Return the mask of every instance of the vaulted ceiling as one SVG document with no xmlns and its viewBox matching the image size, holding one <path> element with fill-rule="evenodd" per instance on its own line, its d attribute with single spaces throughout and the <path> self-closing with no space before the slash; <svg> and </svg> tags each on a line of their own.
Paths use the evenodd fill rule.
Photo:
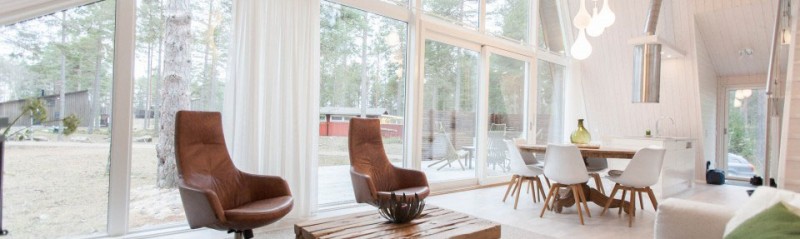
<svg viewBox="0 0 800 239">
<path fill-rule="evenodd" d="M 718 76 L 760 75 L 765 74 L 768 67 L 770 56 L 770 51 L 778 1 L 766 0 L 733 1 L 727 0 L 703 0 L 694 2 L 695 6 L 695 18 L 696 26 L 705 45 Z M 747 49 L 752 49 L 752 55 L 739 53 Z M 782 54 L 782 60 L 785 65 L 787 59 L 786 54 Z M 787 52 L 784 45 L 784 53 Z"/>
<path fill-rule="evenodd" d="M 76 6 L 98 1 L 99 0 L 0 0 L 0 26 L 14 23 L 41 15 L 50 13 Z"/>
</svg>

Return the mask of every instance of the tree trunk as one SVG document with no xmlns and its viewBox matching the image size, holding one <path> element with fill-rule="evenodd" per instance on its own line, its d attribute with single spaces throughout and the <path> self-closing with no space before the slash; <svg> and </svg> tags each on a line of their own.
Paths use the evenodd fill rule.
<svg viewBox="0 0 800 239">
<path fill-rule="evenodd" d="M 367 32 L 369 28 L 366 25 L 362 27 L 362 34 L 361 57 L 361 62 L 362 66 L 361 71 L 360 94 L 360 112 L 362 118 L 366 118 L 368 97 L 368 78 L 367 64 L 367 48 L 368 32 Z M 368 19 L 365 20 L 368 22 Z"/>
<path fill-rule="evenodd" d="M 89 131 L 88 129 L 89 134 L 92 134 L 94 130 L 98 125 L 98 115 L 100 104 L 100 99 L 99 93 L 101 73 L 102 59 L 102 53 L 103 48 L 102 44 L 102 40 L 99 36 L 96 40 L 97 47 L 96 50 L 95 74 L 93 83 L 92 88 L 91 109 L 90 116 L 91 118 L 89 122 L 90 124 Z"/>
<path fill-rule="evenodd" d="M 163 87 L 161 95 L 162 103 L 160 108 L 161 122 L 157 147 L 158 167 L 158 174 L 157 185 L 161 188 L 173 188 L 177 186 L 177 174 L 174 145 L 175 121 L 175 115 L 178 110 L 190 109 L 189 86 L 191 74 L 191 16 L 189 0 L 170 0 L 167 5 L 166 12 L 165 45 L 165 57 Z"/>
<path fill-rule="evenodd" d="M 209 9 L 208 16 L 206 24 L 207 27 L 204 38 L 205 42 L 204 52 L 203 73 L 205 76 L 205 82 L 203 82 L 203 88 L 206 88 L 204 94 L 202 98 L 202 110 L 210 110 L 209 103 L 211 95 L 211 90 L 208 86 L 212 80 L 209 69 L 209 59 L 210 43 L 213 38 L 212 33 L 213 29 L 212 22 L 213 5 L 214 1 L 209 1 Z"/>
<path fill-rule="evenodd" d="M 60 84 L 59 93 L 59 113 L 58 117 L 64 117 L 65 110 L 65 106 L 66 78 L 66 49 L 62 49 L 61 52 L 61 60 L 60 58 L 61 68 Z M 62 11 L 62 17 L 61 42 L 62 46 L 66 44 L 66 22 L 67 20 L 66 11 Z M 62 141 L 63 129 L 63 123 L 59 120 L 59 130 L 58 141 Z"/>
</svg>

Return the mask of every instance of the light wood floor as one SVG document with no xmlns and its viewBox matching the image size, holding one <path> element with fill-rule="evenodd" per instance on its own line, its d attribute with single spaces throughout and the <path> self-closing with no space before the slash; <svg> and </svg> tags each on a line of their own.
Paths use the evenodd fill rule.
<svg viewBox="0 0 800 239">
<path fill-rule="evenodd" d="M 615 210 L 611 210 L 603 216 L 599 216 L 603 207 L 590 203 L 589 207 L 592 213 L 592 218 L 586 218 L 584 227 L 580 225 L 575 207 L 567 208 L 560 214 L 546 212 L 543 219 L 538 216 L 543 206 L 542 202 L 534 204 L 529 194 L 521 194 L 518 209 L 513 210 L 513 198 L 509 198 L 505 203 L 501 202 L 505 190 L 505 186 L 492 187 L 433 196 L 427 199 L 427 203 L 441 207 L 461 212 L 507 225 L 555 238 L 652 238 L 655 215 L 648 199 L 644 197 L 645 210 L 638 209 L 632 228 L 628 226 L 627 217 L 618 216 Z M 747 200 L 746 187 L 728 185 L 716 186 L 697 183 L 694 188 L 676 197 L 679 198 L 728 206 L 734 211 Z M 210 230 L 196 230 L 180 234 L 164 235 L 162 238 L 232 238 L 232 235 Z M 310 219 L 329 217 L 373 209 L 364 205 L 338 210 L 321 212 Z M 256 231 L 284 230 L 291 228 L 293 224 L 307 219 L 285 219 L 279 222 Z M 609 182 L 604 182 L 605 186 L 614 185 Z M 150 238 L 157 235 L 144 236 Z M 610 187 L 605 190 L 610 193 Z"/>
<path fill-rule="evenodd" d="M 628 221 L 627 217 L 617 215 L 616 210 L 612 210 L 600 217 L 602 207 L 592 203 L 588 204 L 593 216 L 589 218 L 584 215 L 586 225 L 581 226 L 575 207 L 567 208 L 560 214 L 546 212 L 543 218 L 538 217 L 544 203 L 533 203 L 530 194 L 522 194 L 517 210 L 513 209 L 513 199 L 509 198 L 505 203 L 501 202 L 506 187 L 493 187 L 435 196 L 431 198 L 426 202 L 445 208 L 465 213 L 500 223 L 517 227 L 556 238 L 652 238 L 655 213 L 648 199 L 644 197 L 645 210 L 638 209 L 632 227 L 628 227 Z M 746 187 L 733 186 L 727 185 L 719 186 L 696 184 L 694 188 L 678 196 L 680 198 L 729 206 L 733 211 L 747 200 Z M 605 192 L 611 192 L 609 187 Z"/>
</svg>

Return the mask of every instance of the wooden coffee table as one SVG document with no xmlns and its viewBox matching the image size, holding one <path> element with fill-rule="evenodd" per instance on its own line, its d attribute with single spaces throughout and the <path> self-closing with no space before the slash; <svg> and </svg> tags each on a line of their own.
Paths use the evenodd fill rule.
<svg viewBox="0 0 800 239">
<path fill-rule="evenodd" d="M 401 224 L 390 223 L 378 214 L 377 209 L 372 211 L 304 222 L 295 225 L 295 233 L 298 238 L 308 239 L 327 238 L 443 238 L 476 239 L 481 238 L 492 239 L 501 237 L 501 226 L 496 223 L 449 210 L 427 205 L 420 217 L 410 222 Z"/>
</svg>

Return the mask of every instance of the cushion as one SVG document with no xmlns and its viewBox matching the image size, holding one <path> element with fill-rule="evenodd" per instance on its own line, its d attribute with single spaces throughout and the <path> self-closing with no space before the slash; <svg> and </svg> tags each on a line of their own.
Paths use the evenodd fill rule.
<svg viewBox="0 0 800 239">
<path fill-rule="evenodd" d="M 783 203 L 779 202 L 750 218 L 735 228 L 732 232 L 725 236 L 725 239 L 739 239 L 762 238 L 796 238 L 800 237 L 800 217 L 789 210 Z"/>
<path fill-rule="evenodd" d="M 749 200 L 738 210 L 736 212 L 733 218 L 727 223 L 724 236 L 726 236 L 732 232 L 736 228 L 750 218 L 778 203 L 782 201 L 790 202 L 795 199 L 800 199 L 800 195 L 794 192 L 768 187 L 758 187 Z"/>
</svg>

